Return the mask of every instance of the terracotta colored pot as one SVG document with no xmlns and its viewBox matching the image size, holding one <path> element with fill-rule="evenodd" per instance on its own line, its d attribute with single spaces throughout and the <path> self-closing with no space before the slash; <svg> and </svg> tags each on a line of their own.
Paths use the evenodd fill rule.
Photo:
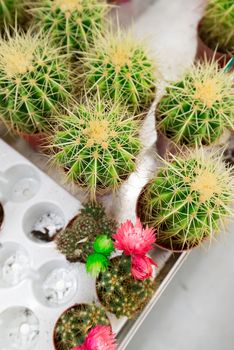
<svg viewBox="0 0 234 350">
<path fill-rule="evenodd" d="M 211 62 L 214 58 L 217 62 L 218 61 L 220 67 L 222 68 L 226 67 L 225 66 L 232 57 L 230 54 L 220 52 L 216 51 L 216 52 L 212 49 L 207 46 L 205 42 L 201 39 L 199 32 L 199 29 L 201 25 L 201 21 L 198 26 L 198 34 L 197 45 L 196 60 L 198 60 L 202 62 L 205 60 L 208 60 L 208 62 Z"/>
<path fill-rule="evenodd" d="M 44 133 L 31 134 L 21 133 L 21 135 L 20 135 L 24 140 L 28 142 L 28 143 L 33 149 L 37 151 L 38 150 L 41 148 L 45 141 L 46 137 Z"/>
</svg>

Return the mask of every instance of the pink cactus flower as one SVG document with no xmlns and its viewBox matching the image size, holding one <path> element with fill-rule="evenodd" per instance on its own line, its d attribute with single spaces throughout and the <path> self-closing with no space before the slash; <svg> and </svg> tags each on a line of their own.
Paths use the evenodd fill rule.
<svg viewBox="0 0 234 350">
<path fill-rule="evenodd" d="M 113 334 L 110 326 L 104 326 L 98 325 L 91 330 L 87 336 L 83 345 L 74 348 L 70 350 L 117 350 L 117 347 L 115 339 L 115 335 Z"/>
<path fill-rule="evenodd" d="M 117 232 L 113 237 L 115 240 L 115 247 L 116 249 L 124 251 L 125 255 L 144 255 L 149 252 L 152 248 L 152 244 L 156 242 L 156 234 L 154 229 L 149 227 L 143 228 L 139 218 L 137 218 L 135 227 L 132 222 L 128 220 L 120 226 Z"/>
<path fill-rule="evenodd" d="M 132 255 L 131 268 L 131 272 L 133 277 L 138 280 L 142 280 L 142 281 L 146 279 L 151 278 L 153 274 L 153 270 L 152 266 L 156 266 L 157 268 L 157 264 L 150 258 L 146 256 L 134 255 L 133 257 Z"/>
</svg>

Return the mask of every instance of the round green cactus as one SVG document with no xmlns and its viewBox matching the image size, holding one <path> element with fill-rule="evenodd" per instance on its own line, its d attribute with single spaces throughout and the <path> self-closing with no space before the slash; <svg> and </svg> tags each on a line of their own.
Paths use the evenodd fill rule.
<svg viewBox="0 0 234 350">
<path fill-rule="evenodd" d="M 221 156 L 217 152 L 208 152 L 201 148 L 194 151 L 189 151 L 176 157 L 172 155 L 171 162 L 164 161 L 164 166 L 159 171 L 156 177 L 148 184 L 138 202 L 139 213 L 138 214 L 144 222 L 157 228 L 157 243 L 168 249 L 179 250 L 183 250 L 190 249 L 199 245 L 205 240 L 212 240 L 219 232 L 232 214 L 232 205 L 234 189 L 234 184 L 231 173 L 232 168 L 226 168 Z"/>
<path fill-rule="evenodd" d="M 234 4 L 233 0 L 208 0 L 208 2 L 203 19 L 202 20 L 200 28 L 200 33 L 201 37 L 206 44 L 210 47 L 219 51 L 226 53 L 234 54 Z"/>
<path fill-rule="evenodd" d="M 111 237 L 116 231 L 116 223 L 106 215 L 104 209 L 100 204 L 96 203 L 92 204 L 88 203 L 77 217 L 69 224 L 67 228 L 59 233 L 56 238 L 56 242 L 57 248 L 60 252 L 66 256 L 67 260 L 71 262 L 75 262 L 80 261 L 85 263 L 89 255 L 93 253 L 93 247 L 96 237 L 102 234 Z"/>
<path fill-rule="evenodd" d="M 93 48 L 84 55 L 84 60 L 85 74 L 87 89 L 94 91 L 98 90 L 101 96 L 110 98 L 114 102 L 123 101 L 130 108 L 135 111 L 141 111 L 148 107 L 155 95 L 155 90 L 156 68 L 154 62 L 149 56 L 143 44 L 129 34 L 119 31 L 106 33 L 95 41 Z"/>
<path fill-rule="evenodd" d="M 143 309 L 152 296 L 155 291 L 155 281 L 151 281 L 151 279 L 147 279 L 143 281 L 137 280 L 132 277 L 131 270 L 131 257 L 127 257 L 123 255 L 122 256 L 112 259 L 109 267 L 106 271 L 101 273 L 97 281 L 97 291 L 99 299 L 103 306 L 117 317 L 125 316 L 131 319 L 139 312 Z"/>
<path fill-rule="evenodd" d="M 135 159 L 141 149 L 141 144 L 138 136 L 139 126 L 139 122 L 135 120 L 127 114 L 125 110 L 116 105 L 111 105 L 97 99 L 96 100 L 85 104 L 81 104 L 71 113 L 65 117 L 63 116 L 57 117 L 59 127 L 51 141 L 51 147 L 54 153 L 53 157 L 54 161 L 65 169 L 67 178 L 80 185 L 88 188 L 92 199 L 94 199 L 97 192 L 102 192 L 108 190 L 116 190 L 119 185 L 136 169 Z"/>
<path fill-rule="evenodd" d="M 191 147 L 198 145 L 209 145 L 219 139 L 226 129 L 233 130 L 234 122 L 234 97 L 232 77 L 223 70 L 218 68 L 218 63 L 214 62 L 210 64 L 206 63 L 198 63 L 186 73 L 183 80 L 168 87 L 165 95 L 160 102 L 156 111 L 156 116 L 158 123 L 158 129 L 162 131 L 166 136 L 178 144 L 185 144 Z"/>
<path fill-rule="evenodd" d="M 30 31 L 26 34 L 15 31 L 13 37 L 8 33 L 7 38 L 0 38 L 0 111 L 1 119 L 13 130 L 20 133 L 35 133 L 45 131 L 48 127 L 51 121 L 51 112 L 55 113 L 56 109 L 62 104 L 67 104 L 71 97 L 70 94 L 71 84 L 65 56 L 60 54 L 59 50 L 51 47 L 48 38 L 42 38 L 41 35 L 34 34 Z"/>
<path fill-rule="evenodd" d="M 86 337 L 91 329 L 98 325 L 109 325 L 110 323 L 105 313 L 104 309 L 93 304 L 77 304 L 64 312 L 60 317 L 57 322 L 55 326 L 54 333 L 54 344 L 56 350 L 70 350 L 75 347 L 83 343 Z"/>
<path fill-rule="evenodd" d="M 26 7 L 27 1 L 25 0 L 1 0 L 0 3 L 0 28 L 4 27 L 5 23 L 7 25 L 14 25 L 16 21 L 16 23 L 21 23 L 26 17 Z"/>
<path fill-rule="evenodd" d="M 53 39 L 61 46 L 66 47 L 68 52 L 77 51 L 85 51 L 93 43 L 96 33 L 102 31 L 106 21 L 105 17 L 108 9 L 108 7 L 105 0 L 39 0 L 39 5 L 37 2 L 33 11 L 35 18 L 38 22 L 39 26 L 45 31 L 50 33 Z"/>
</svg>

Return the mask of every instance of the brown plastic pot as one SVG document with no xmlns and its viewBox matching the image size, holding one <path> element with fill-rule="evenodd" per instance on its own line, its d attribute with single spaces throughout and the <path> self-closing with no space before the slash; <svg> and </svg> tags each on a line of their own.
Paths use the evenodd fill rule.
<svg viewBox="0 0 234 350">
<path fill-rule="evenodd" d="M 74 308 L 79 308 L 89 306 L 90 304 L 83 303 L 81 304 L 76 304 L 68 308 L 60 315 L 55 324 L 53 331 L 53 342 L 54 348 L 55 350 L 59 350 L 62 349 L 58 346 L 56 338 L 55 330 L 59 321 L 60 318 L 68 311 Z M 106 316 L 106 317 L 108 321 L 110 326 L 111 326 L 110 321 L 107 315 Z"/>
<path fill-rule="evenodd" d="M 46 136 L 44 133 L 29 134 L 25 133 L 21 133 L 20 135 L 33 149 L 37 151 L 40 150 L 45 142 Z"/>
<path fill-rule="evenodd" d="M 200 30 L 201 22 L 203 21 L 200 21 L 198 26 L 198 30 L 197 45 L 196 59 L 202 62 L 206 61 L 210 62 L 213 60 L 217 61 L 220 67 L 220 68 L 224 68 L 226 64 L 227 64 L 232 57 L 233 56 L 227 53 L 223 53 L 218 51 L 215 51 L 206 45 L 206 43 L 201 39 L 200 34 Z"/>
</svg>

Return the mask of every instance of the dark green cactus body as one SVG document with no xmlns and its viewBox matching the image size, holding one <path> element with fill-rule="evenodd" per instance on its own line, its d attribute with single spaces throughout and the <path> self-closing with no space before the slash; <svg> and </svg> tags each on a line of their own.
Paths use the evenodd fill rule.
<svg viewBox="0 0 234 350">
<path fill-rule="evenodd" d="M 125 110 L 117 106 L 113 106 L 107 105 L 99 101 L 90 102 L 86 105 L 78 105 L 74 112 L 68 116 L 58 118 L 60 125 L 51 142 L 54 153 L 54 160 L 65 169 L 66 173 L 68 179 L 88 188 L 90 191 L 92 199 L 95 198 L 97 192 L 102 192 L 108 190 L 116 190 L 120 185 L 136 168 L 135 158 L 141 150 L 141 144 L 138 135 L 139 123 L 128 115 Z"/>
<path fill-rule="evenodd" d="M 146 188 L 140 200 L 139 205 L 140 211 L 138 213 L 143 221 L 157 228 L 157 243 L 169 249 L 180 250 L 184 250 L 192 248 L 200 244 L 206 239 L 211 240 L 223 227 L 226 220 L 231 212 L 230 208 L 233 194 L 233 182 L 231 176 L 231 170 L 225 168 L 220 156 L 200 150 L 195 153 L 190 153 L 184 156 L 173 157 L 172 162 L 170 163 L 165 162 L 165 166 L 160 170 L 155 178 Z"/>
<path fill-rule="evenodd" d="M 102 304 L 107 310 L 116 315 L 116 317 L 127 316 L 128 318 L 132 318 L 143 309 L 152 296 L 155 290 L 155 282 L 148 279 L 142 281 L 134 279 L 131 274 L 131 258 L 123 255 L 120 257 L 115 258 L 110 261 L 110 265 L 107 271 L 101 273 L 97 281 L 97 291 L 99 299 Z"/>
<path fill-rule="evenodd" d="M 71 82 L 67 66 L 66 57 L 60 54 L 58 49 L 52 48 L 47 40 L 29 33 L 22 35 L 16 34 L 7 40 L 1 39 L 0 42 L 0 112 L 2 120 L 13 130 L 20 133 L 34 133 L 46 131 L 51 123 L 51 114 L 55 112 L 62 104 L 66 105 L 70 99 Z"/>
<path fill-rule="evenodd" d="M 65 47 L 69 52 L 76 51 L 84 51 L 93 43 L 96 33 L 102 31 L 105 21 L 105 17 L 107 10 L 107 6 L 106 1 L 102 0 L 41 0 L 38 7 L 33 11 L 40 27 L 42 27 L 44 31 L 49 32 L 52 37 L 59 45 Z"/>
<path fill-rule="evenodd" d="M 206 44 L 213 49 L 226 53 L 234 54 L 234 4 L 233 0 L 209 0 L 207 6 L 206 10 L 199 29 L 201 37 Z"/>
<path fill-rule="evenodd" d="M 168 87 L 165 95 L 159 103 L 156 114 L 158 122 L 158 127 L 165 135 L 176 143 L 181 145 L 184 144 L 190 147 L 197 145 L 209 145 L 218 140 L 227 129 L 233 129 L 234 115 L 234 95 L 232 85 L 231 76 L 225 74 L 223 70 L 219 70 L 217 62 L 210 65 L 206 63 L 196 65 L 185 75 L 183 80 Z"/>
<path fill-rule="evenodd" d="M 156 69 L 154 63 L 148 56 L 146 50 L 142 44 L 132 39 L 126 33 L 116 32 L 112 35 L 108 34 L 97 39 L 92 49 L 84 56 L 84 62 L 86 69 L 85 75 L 87 83 L 87 87 L 94 91 L 97 89 L 102 96 L 111 99 L 115 102 L 123 101 L 132 111 L 142 111 L 148 107 L 155 95 L 155 83 Z"/>
<path fill-rule="evenodd" d="M 108 325 L 110 324 L 104 309 L 93 304 L 90 305 L 86 304 L 78 304 L 69 309 L 62 314 L 58 320 L 55 327 L 54 334 L 54 344 L 56 350 L 70 350 L 75 347 L 83 343 L 85 338 L 88 334 L 91 329 L 98 325 Z"/>
<path fill-rule="evenodd" d="M 110 237 L 116 232 L 116 223 L 112 220 L 106 216 L 104 209 L 98 204 L 91 204 L 89 203 L 64 231 L 61 231 L 58 235 L 56 239 L 57 248 L 61 253 L 65 255 L 70 262 L 74 262 L 78 261 L 85 262 L 88 256 L 93 253 L 93 245 L 96 238 L 99 234 L 104 234 Z"/>
</svg>

